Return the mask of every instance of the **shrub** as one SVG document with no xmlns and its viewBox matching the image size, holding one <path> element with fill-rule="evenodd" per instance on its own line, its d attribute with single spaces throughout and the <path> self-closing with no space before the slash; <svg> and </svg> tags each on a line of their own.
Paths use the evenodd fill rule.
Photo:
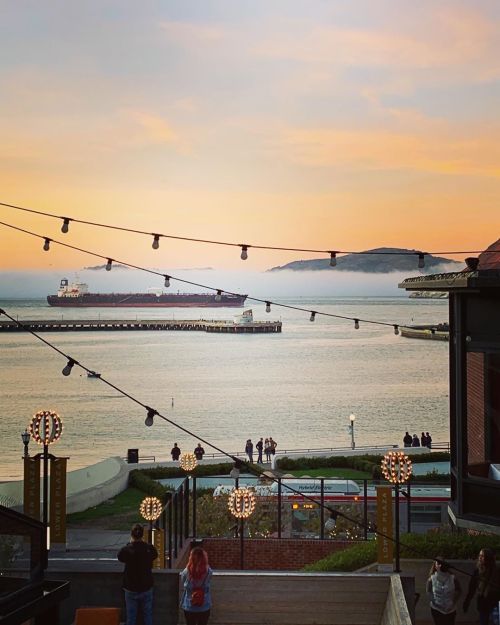
<svg viewBox="0 0 500 625">
<path fill-rule="evenodd" d="M 464 533 L 453 533 L 446 531 L 437 531 L 424 534 L 406 534 L 401 537 L 401 557 L 406 558 L 431 560 L 438 555 L 448 559 L 476 559 L 479 552 L 483 547 L 488 547 L 500 554 L 500 537 L 491 535 L 470 536 Z M 305 571 L 353 571 L 375 562 L 377 557 L 377 546 L 376 541 L 365 541 L 343 551 L 334 553 L 306 567 Z"/>
</svg>

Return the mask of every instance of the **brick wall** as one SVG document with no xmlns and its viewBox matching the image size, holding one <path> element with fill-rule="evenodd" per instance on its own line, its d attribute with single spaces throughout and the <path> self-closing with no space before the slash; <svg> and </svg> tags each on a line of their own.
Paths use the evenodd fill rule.
<svg viewBox="0 0 500 625">
<path fill-rule="evenodd" d="M 484 375 L 484 354 L 480 353 L 467 353 L 467 430 L 468 452 L 468 464 L 485 462 L 485 433 L 484 416 L 485 412 L 484 401 L 485 384 Z"/>
<path fill-rule="evenodd" d="M 326 556 L 331 553 L 344 549 L 353 545 L 352 541 L 282 539 L 244 539 L 244 569 L 249 570 L 297 570 Z M 228 539 L 206 538 L 202 543 L 209 556 L 209 562 L 214 569 L 225 570 L 240 570 L 240 539 Z"/>
</svg>

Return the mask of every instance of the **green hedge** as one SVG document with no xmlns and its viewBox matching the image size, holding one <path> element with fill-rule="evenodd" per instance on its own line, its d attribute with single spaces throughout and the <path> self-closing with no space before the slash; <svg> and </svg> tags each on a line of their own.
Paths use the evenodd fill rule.
<svg viewBox="0 0 500 625">
<path fill-rule="evenodd" d="M 488 547 L 500 554 L 500 536 L 491 536 L 485 535 L 475 536 L 459 533 L 438 532 L 423 534 L 410 534 L 401 536 L 401 557 L 406 558 L 431 560 L 437 556 L 449 559 L 476 559 L 479 552 L 482 548 Z M 348 549 L 334 553 L 304 568 L 305 571 L 354 571 L 375 562 L 377 555 L 377 545 L 376 541 L 361 542 Z M 405 548 L 406 544 L 410 548 Z"/>
<path fill-rule="evenodd" d="M 148 495 L 157 497 L 164 503 L 165 503 L 168 490 L 162 485 L 140 470 L 132 470 L 129 475 L 129 481 L 128 483 L 129 487 L 134 487 Z"/>
</svg>

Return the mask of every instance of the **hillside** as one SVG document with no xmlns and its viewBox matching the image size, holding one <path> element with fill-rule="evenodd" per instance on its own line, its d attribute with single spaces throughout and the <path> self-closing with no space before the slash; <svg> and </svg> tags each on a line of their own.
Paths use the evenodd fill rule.
<svg viewBox="0 0 500 625">
<path fill-rule="evenodd" d="M 273 267 L 267 271 L 271 272 L 287 270 L 296 271 L 320 271 L 324 270 L 375 273 L 404 272 L 413 272 L 430 273 L 438 271 L 440 266 L 448 265 L 447 270 L 450 271 L 449 265 L 453 266 L 451 270 L 460 270 L 465 264 L 447 258 L 425 255 L 425 265 L 424 269 L 418 269 L 418 258 L 415 254 L 415 250 L 400 248 L 377 248 L 366 251 L 374 254 L 348 254 L 337 257 L 337 267 L 330 267 L 330 258 L 294 261 L 282 266 Z M 383 254 L 383 252 L 405 252 L 409 255 L 397 255 Z"/>
</svg>

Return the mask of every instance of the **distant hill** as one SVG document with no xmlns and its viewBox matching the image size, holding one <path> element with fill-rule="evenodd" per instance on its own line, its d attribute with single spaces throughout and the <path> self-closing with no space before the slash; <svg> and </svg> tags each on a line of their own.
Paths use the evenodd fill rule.
<svg viewBox="0 0 500 625">
<path fill-rule="evenodd" d="M 99 271 L 107 269 L 105 264 L 101 265 L 100 265 L 84 267 L 83 270 Z M 130 269 L 128 266 L 117 263 L 113 263 L 112 267 L 113 269 L 126 270 Z"/>
<path fill-rule="evenodd" d="M 425 273 L 434 272 L 439 265 L 456 265 L 456 269 L 460 270 L 465 264 L 451 259 L 429 255 L 425 254 L 425 265 L 424 269 L 418 269 L 418 258 L 415 254 L 419 251 L 401 248 L 376 248 L 371 250 L 367 250 L 365 254 L 348 254 L 337 257 L 337 267 L 330 267 L 330 258 L 294 261 L 282 266 L 273 267 L 267 271 L 271 272 L 287 270 L 296 271 L 320 271 L 324 270 L 375 273 L 404 272 L 413 272 L 418 271 Z M 383 252 L 392 252 L 407 253 L 399 255 L 383 254 Z"/>
</svg>

